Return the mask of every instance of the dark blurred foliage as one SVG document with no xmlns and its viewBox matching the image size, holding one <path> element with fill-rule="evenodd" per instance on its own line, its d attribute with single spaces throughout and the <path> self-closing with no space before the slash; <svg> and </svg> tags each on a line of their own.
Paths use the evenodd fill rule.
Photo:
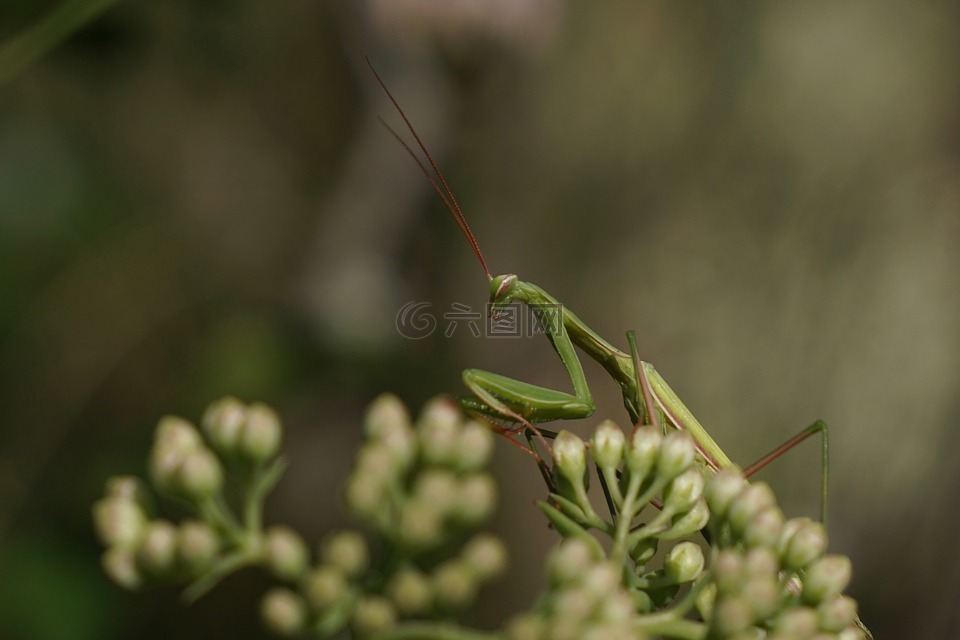
<svg viewBox="0 0 960 640">
<path fill-rule="evenodd" d="M 154 423 L 166 412 L 197 419 L 207 403 L 225 393 L 273 404 L 285 419 L 290 469 L 267 516 L 298 527 L 311 540 L 344 522 L 337 495 L 357 441 L 363 404 L 381 391 L 395 391 L 414 406 L 438 392 L 460 393 L 459 370 L 476 365 L 565 389 L 565 374 L 544 340 L 476 340 L 464 329 L 414 342 L 397 335 L 395 314 L 407 301 L 429 301 L 438 315 L 456 301 L 480 310 L 488 291 L 469 250 L 417 169 L 375 118 L 399 123 L 362 62 L 369 54 L 446 171 L 495 272 L 511 271 L 546 288 L 605 336 L 624 345 L 623 331 L 636 328 L 642 351 L 735 459 L 746 463 L 820 416 L 832 426 L 831 532 L 833 549 L 851 555 L 863 618 L 879 637 L 936 638 L 956 628 L 960 562 L 953 538 L 958 524 L 960 417 L 960 6 L 936 0 L 743 3 L 620 2 L 563 4 L 560 0 L 285 2 L 162 0 L 118 3 L 0 90 L 0 638 L 260 637 L 255 610 L 267 580 L 255 571 L 240 573 L 192 608 L 181 607 L 172 588 L 127 595 L 102 578 L 88 512 L 110 473 L 142 473 Z M 540 581 L 539 560 L 554 537 L 529 503 L 542 493 L 534 465 L 505 445 L 497 461 L 504 494 L 496 529 L 510 539 L 514 573 L 489 595 L 477 623 L 492 626 L 529 603 Z M 764 472 L 791 515 L 817 513 L 817 458 L 810 444 Z M 0 5 L 0 37 L 9 40 L 58 4 L 21 0 Z M 612 384 L 590 363 L 585 365 L 604 417 L 626 420 Z"/>
</svg>

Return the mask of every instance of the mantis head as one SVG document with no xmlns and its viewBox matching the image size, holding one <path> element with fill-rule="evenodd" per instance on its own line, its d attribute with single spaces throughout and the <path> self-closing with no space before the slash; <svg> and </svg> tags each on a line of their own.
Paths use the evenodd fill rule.
<svg viewBox="0 0 960 640">
<path fill-rule="evenodd" d="M 498 308 L 504 306 L 508 305 L 522 294 L 521 283 L 516 274 L 506 274 L 490 278 L 490 297 L 491 313 L 495 313 Z"/>
</svg>

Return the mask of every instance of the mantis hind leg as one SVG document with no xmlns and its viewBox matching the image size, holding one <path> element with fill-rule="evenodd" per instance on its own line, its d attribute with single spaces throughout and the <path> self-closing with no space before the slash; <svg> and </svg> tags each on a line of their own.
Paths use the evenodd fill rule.
<svg viewBox="0 0 960 640">
<path fill-rule="evenodd" d="M 817 420 L 794 436 L 743 470 L 746 477 L 751 477 L 773 461 L 805 440 L 817 434 L 821 434 L 821 508 L 820 519 L 821 523 L 826 524 L 829 460 L 829 448 L 828 425 L 821 420 Z"/>
</svg>

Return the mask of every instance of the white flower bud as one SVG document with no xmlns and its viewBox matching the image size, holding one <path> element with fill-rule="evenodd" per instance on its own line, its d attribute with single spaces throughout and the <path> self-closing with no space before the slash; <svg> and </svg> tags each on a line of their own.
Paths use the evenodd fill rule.
<svg viewBox="0 0 960 640">
<path fill-rule="evenodd" d="M 500 574 L 505 570 L 507 563 L 507 551 L 501 540 L 490 534 L 480 534 L 476 535 L 467 542 L 461 553 L 462 559 L 480 580 L 488 580 Z"/>
<path fill-rule="evenodd" d="M 361 637 L 374 636 L 389 630 L 396 624 L 396 611 L 391 602 L 382 596 L 365 596 L 358 601 L 354 609 L 351 621 L 351 626 L 355 635 Z"/>
<path fill-rule="evenodd" d="M 698 545 L 688 541 L 677 543 L 671 550 L 664 561 L 664 568 L 665 574 L 673 583 L 678 584 L 690 582 L 699 577 L 703 571 L 705 563 L 705 559 L 702 551 Z"/>
<path fill-rule="evenodd" d="M 360 576 L 367 568 L 369 564 L 369 551 L 366 541 L 362 535 L 355 531 L 341 531 L 327 538 L 321 548 L 320 555 L 323 561 L 341 569 L 346 576 L 353 578 Z"/>
<path fill-rule="evenodd" d="M 221 454 L 228 455 L 235 453 L 239 443 L 241 431 L 246 421 L 247 406 L 236 398 L 227 396 L 211 404 L 205 412 L 202 421 L 203 427 L 213 447 Z"/>
<path fill-rule="evenodd" d="M 320 616 L 331 610 L 347 596 L 349 591 L 346 579 L 342 571 L 337 567 L 330 565 L 322 565 L 306 573 L 303 581 L 302 590 L 313 611 Z"/>
<path fill-rule="evenodd" d="M 432 608 L 434 595 L 432 586 L 426 575 L 411 566 L 400 570 L 393 576 L 386 586 L 385 593 L 392 601 L 402 616 L 406 617 L 417 617 L 425 614 Z"/>
<path fill-rule="evenodd" d="M 557 471 L 564 478 L 575 488 L 583 485 L 586 468 L 586 446 L 582 439 L 569 431 L 563 430 L 556 438 L 553 445 L 553 457 Z"/>
<path fill-rule="evenodd" d="M 598 425 L 591 440 L 591 455 L 599 467 L 603 469 L 614 469 L 619 465 L 623 457 L 625 445 L 625 437 L 620 427 L 610 420 L 605 420 Z"/>
<path fill-rule="evenodd" d="M 274 575 L 281 579 L 292 580 L 301 576 L 306 569 L 309 559 L 309 555 L 306 544 L 297 532 L 287 526 L 274 526 L 267 531 L 264 538 L 264 557 L 266 565 Z"/>
<path fill-rule="evenodd" d="M 125 498 L 107 497 L 99 500 L 94 504 L 93 511 L 95 527 L 101 542 L 106 546 L 113 546 L 125 548 L 134 548 L 139 544 L 145 528 L 147 520 L 141 508 L 133 501 Z"/>
<path fill-rule="evenodd" d="M 260 608 L 261 616 L 269 630 L 278 635 L 285 637 L 297 636 L 307 627 L 307 610 L 306 605 L 302 598 L 290 589 L 279 587 L 275 587 L 268 591 L 262 599 Z"/>
<path fill-rule="evenodd" d="M 265 461 L 274 457 L 279 451 L 282 435 L 282 428 L 280 420 L 276 413 L 269 407 L 260 403 L 254 403 L 247 408 L 246 419 L 241 430 L 237 448 L 238 452 L 255 461 Z"/>
<path fill-rule="evenodd" d="M 101 557 L 101 563 L 105 572 L 110 579 L 121 587 L 132 590 L 141 586 L 143 579 L 137 567 L 135 552 L 130 548 L 113 547 L 106 550 Z"/>
<path fill-rule="evenodd" d="M 696 447 L 692 438 L 685 432 L 672 431 L 664 437 L 657 463 L 658 472 L 667 477 L 674 477 L 684 472 L 693 464 L 696 454 Z"/>
<path fill-rule="evenodd" d="M 801 594 L 803 601 L 810 604 L 816 604 L 840 594 L 847 586 L 851 578 L 852 568 L 850 559 L 841 555 L 830 554 L 821 557 L 813 561 L 806 570 L 806 574 L 803 580 L 803 590 Z"/>
<path fill-rule="evenodd" d="M 152 575 L 161 576 L 170 572 L 175 564 L 177 543 L 177 530 L 173 524 L 165 520 L 153 520 L 147 526 L 140 546 L 137 551 L 137 566 L 147 573 Z"/>
<path fill-rule="evenodd" d="M 223 471 L 219 460 L 209 449 L 203 448 L 187 454 L 180 463 L 176 473 L 177 487 L 186 495 L 195 499 L 208 497 L 219 492 L 223 482 Z"/>
<path fill-rule="evenodd" d="M 471 603 L 475 597 L 478 586 L 478 582 L 471 569 L 461 561 L 451 560 L 443 563 L 434 570 L 431 577 L 434 589 L 434 596 L 438 604 L 449 610 L 463 609 Z"/>
<path fill-rule="evenodd" d="M 634 430 L 624 455 L 625 465 L 631 474 L 644 478 L 651 472 L 656 463 L 663 440 L 663 435 L 660 430 L 652 426 L 643 426 Z"/>
</svg>

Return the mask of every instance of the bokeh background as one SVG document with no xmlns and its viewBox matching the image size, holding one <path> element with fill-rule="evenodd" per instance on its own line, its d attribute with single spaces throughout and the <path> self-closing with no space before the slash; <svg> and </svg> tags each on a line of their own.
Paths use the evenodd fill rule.
<svg viewBox="0 0 960 640">
<path fill-rule="evenodd" d="M 243 572 L 188 609 L 168 587 L 128 595 L 102 578 L 89 513 L 109 474 L 143 472 L 153 425 L 166 412 L 198 419 L 207 403 L 226 393 L 273 404 L 285 419 L 290 470 L 270 505 L 268 519 L 297 526 L 310 540 L 349 522 L 338 501 L 366 402 L 389 389 L 416 407 L 435 393 L 461 393 L 460 369 L 477 366 L 564 389 L 569 383 L 545 340 L 476 339 L 464 328 L 414 341 L 399 336 L 394 317 L 407 301 L 429 301 L 438 316 L 455 302 L 482 309 L 488 288 L 472 254 L 416 167 L 375 118 L 399 122 L 362 61 L 370 56 L 445 169 L 495 272 L 515 272 L 555 294 L 601 334 L 623 345 L 626 329 L 637 329 L 642 357 L 654 364 L 733 458 L 746 464 L 818 417 L 831 424 L 830 546 L 854 558 L 853 593 L 877 638 L 949 638 L 960 625 L 960 557 L 955 540 L 960 518 L 960 4 L 939 0 L 728 2 L 501 0 L 234 1 L 120 0 L 0 88 L 0 638 L 261 638 L 255 610 L 267 580 L 255 571 Z M 513 561 L 510 575 L 488 591 L 473 622 L 490 627 L 530 604 L 541 583 L 540 560 L 554 538 L 531 504 L 543 491 L 534 465 L 502 443 L 495 464 L 503 499 L 493 528 L 508 539 Z M 818 513 L 818 447 L 808 444 L 764 472 L 790 515 Z M 50 0 L 6 0 L 0 7 L 0 42 L 8 42 L 58 5 Z M 586 365 L 603 416 L 626 421 L 615 387 L 597 366 Z M 574 427 L 587 435 L 595 418 Z"/>
</svg>

